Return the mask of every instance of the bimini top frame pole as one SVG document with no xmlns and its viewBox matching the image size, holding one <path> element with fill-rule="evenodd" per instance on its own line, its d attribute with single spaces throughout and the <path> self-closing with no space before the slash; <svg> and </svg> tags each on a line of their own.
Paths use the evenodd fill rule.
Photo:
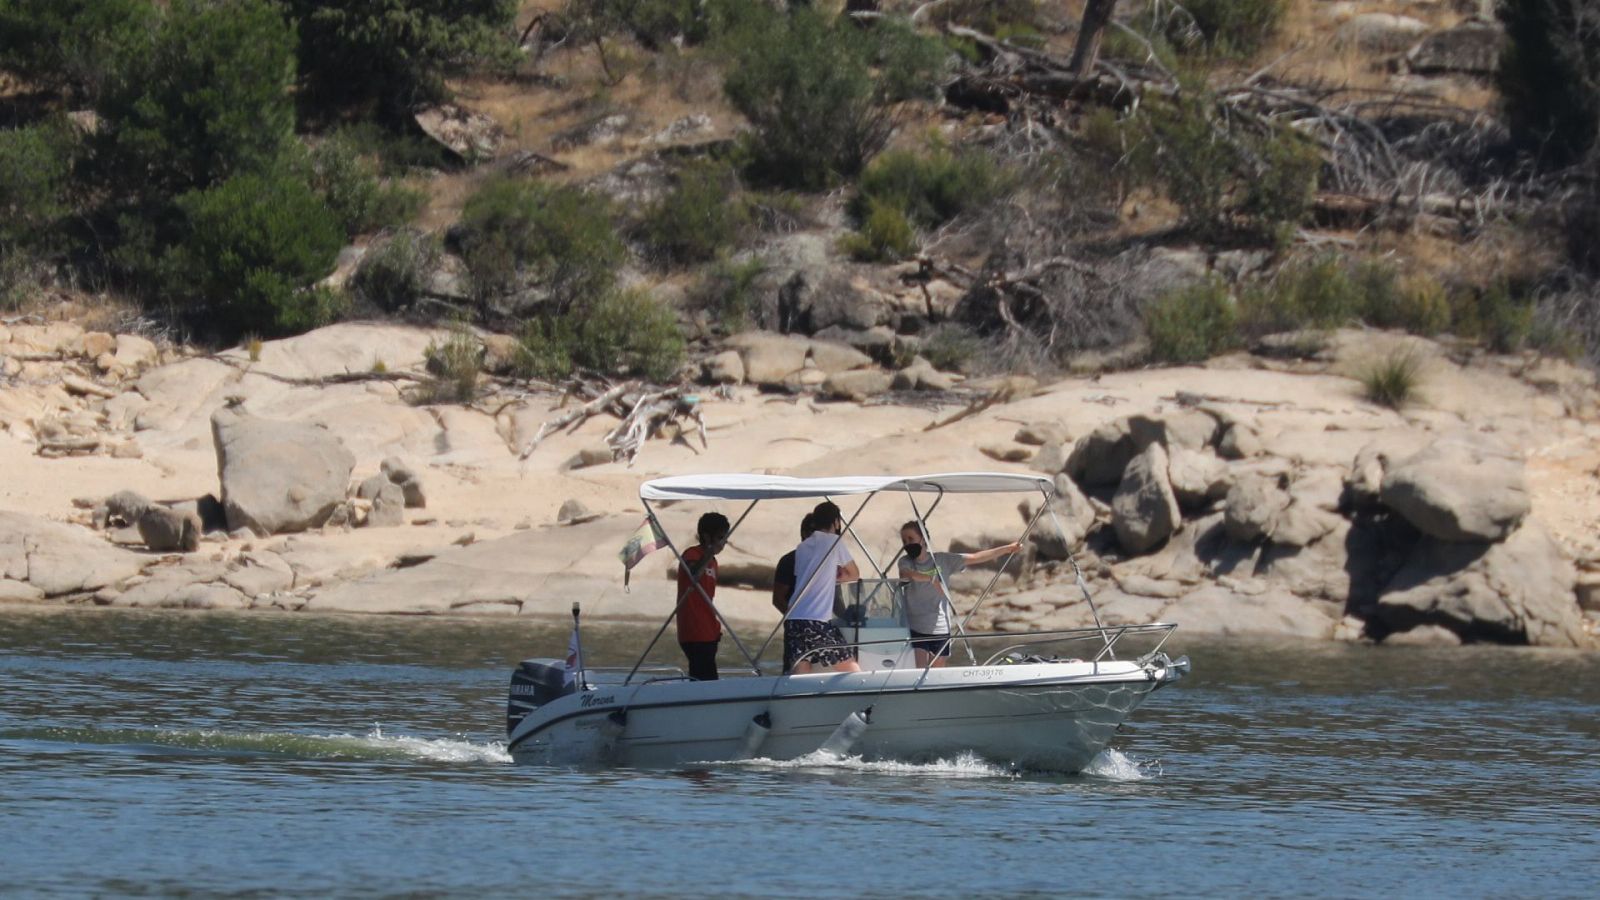
<svg viewBox="0 0 1600 900">
<path fill-rule="evenodd" d="M 761 675 L 757 657 L 752 657 L 732 627 L 722 615 L 706 592 L 700 581 L 698 570 L 690 569 L 692 587 L 706 602 L 752 668 L 753 674 Z M 667 617 L 632 668 L 623 684 L 629 684 L 667 628 L 672 623 L 683 600 L 683 596 L 679 595 Z M 667 546 L 682 569 L 689 569 L 670 536 L 660 522 L 648 501 L 642 501 L 648 517 L 656 529 L 664 538 Z M 752 500 L 745 510 L 731 526 L 728 535 L 729 540 L 759 501 Z"/>
</svg>

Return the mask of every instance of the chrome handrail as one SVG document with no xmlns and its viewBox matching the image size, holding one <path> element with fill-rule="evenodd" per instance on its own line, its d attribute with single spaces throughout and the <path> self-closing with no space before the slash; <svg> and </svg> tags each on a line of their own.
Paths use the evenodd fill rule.
<svg viewBox="0 0 1600 900">
<path fill-rule="evenodd" d="M 999 632 L 967 633 L 960 638 L 952 635 L 944 636 L 949 640 L 966 639 L 973 640 L 989 638 L 1033 638 L 1046 637 L 1053 640 L 1080 641 L 1104 639 L 1106 631 L 1098 627 L 1083 627 L 1070 629 L 1054 629 L 1029 632 Z M 1113 644 L 1125 634 L 1141 634 L 1162 633 L 1162 639 L 1151 652 L 1158 652 L 1178 625 L 1170 623 L 1145 623 L 1120 626 L 1114 629 L 1116 633 L 1092 660 L 1097 663 Z M 910 637 L 869 641 L 847 642 L 809 650 L 797 659 L 797 663 L 818 652 L 827 650 L 897 644 L 901 645 L 910 644 Z M 1010 645 L 987 659 L 982 665 L 991 665 L 1004 653 L 1029 646 L 1036 640 Z"/>
<path fill-rule="evenodd" d="M 1065 637 L 1058 637 L 1054 640 L 1080 641 L 1103 636 L 1107 642 L 1090 661 L 1099 662 L 1122 636 L 1129 633 L 1139 634 L 1163 631 L 1162 639 L 1150 653 L 1158 652 L 1176 628 L 1176 624 L 1158 623 L 1119 626 L 1112 629 L 1074 629 L 1069 631 L 1087 633 L 1075 633 Z M 1030 646 L 1032 642 L 1024 642 L 1007 646 L 986 659 L 983 665 L 990 665 L 1011 651 L 1024 649 Z M 1013 633 L 1023 637 L 1052 634 L 1052 632 Z M 1114 632 L 1107 638 L 1106 632 Z"/>
</svg>

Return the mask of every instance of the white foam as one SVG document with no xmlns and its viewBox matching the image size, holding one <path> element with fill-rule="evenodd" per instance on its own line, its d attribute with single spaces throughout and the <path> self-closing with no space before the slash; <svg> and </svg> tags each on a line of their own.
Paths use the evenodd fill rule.
<svg viewBox="0 0 1600 900">
<path fill-rule="evenodd" d="M 794 770 L 839 769 L 872 774 L 935 776 L 953 778 L 980 778 L 1013 777 L 1009 770 L 989 763 L 972 754 L 962 754 L 952 759 L 942 759 L 924 763 L 916 763 L 893 760 L 865 760 L 860 757 L 840 756 L 821 749 L 812 753 L 790 760 L 776 760 L 759 757 L 727 764 L 773 770 Z"/>
<path fill-rule="evenodd" d="M 398 751 L 406 756 L 421 759 L 444 762 L 476 762 L 509 763 L 513 761 L 503 742 L 474 743 L 466 740 L 436 739 L 384 735 L 377 725 L 362 741 L 377 751 L 388 753 Z"/>
<path fill-rule="evenodd" d="M 1099 753 L 1083 770 L 1084 774 L 1108 780 L 1123 782 L 1144 780 L 1160 775 L 1159 763 L 1152 761 L 1137 761 L 1118 750 L 1107 748 Z"/>
</svg>

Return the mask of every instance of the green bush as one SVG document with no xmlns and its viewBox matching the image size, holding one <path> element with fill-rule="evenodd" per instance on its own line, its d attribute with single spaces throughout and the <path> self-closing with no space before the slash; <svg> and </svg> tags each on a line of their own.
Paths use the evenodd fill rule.
<svg viewBox="0 0 1600 900">
<path fill-rule="evenodd" d="M 1227 200 L 1229 192 L 1236 182 L 1239 157 L 1237 149 L 1231 142 L 1218 139 L 1212 118 L 1210 96 L 1186 94 L 1178 97 L 1170 104 L 1151 103 L 1133 124 L 1141 132 L 1135 161 L 1144 176 L 1155 180 L 1182 210 L 1186 223 L 1204 235 L 1214 235 L 1230 231 L 1231 221 Z"/>
<path fill-rule="evenodd" d="M 93 95 L 108 78 L 110 63 L 120 57 L 130 46 L 137 46 L 158 12 L 150 0 L 0 0 L 0 67 L 44 88 Z"/>
<path fill-rule="evenodd" d="M 739 184 L 735 171 L 725 163 L 710 160 L 692 162 L 676 172 L 673 187 L 666 195 L 647 209 L 641 227 L 644 240 L 658 257 L 676 263 L 694 263 L 709 261 L 737 241 L 749 223 L 749 211 L 738 194 Z"/>
<path fill-rule="evenodd" d="M 919 349 L 920 354 L 939 371 L 968 371 L 984 352 L 985 344 L 981 337 L 966 327 L 953 323 L 943 323 L 931 329 L 924 338 Z"/>
<path fill-rule="evenodd" d="M 892 262 L 915 255 L 918 248 L 915 232 L 905 214 L 891 203 L 873 198 L 868 201 L 867 212 L 857 232 L 843 236 L 839 248 L 858 261 L 867 262 Z"/>
<path fill-rule="evenodd" d="M 814 224 L 813 216 L 803 195 L 785 191 L 768 191 L 764 192 L 752 192 L 746 195 L 746 206 L 756 225 L 761 231 L 769 233 L 791 233 Z"/>
<path fill-rule="evenodd" d="M 925 154 L 901 150 L 885 152 L 874 159 L 861 175 L 855 211 L 863 220 L 874 202 L 898 209 L 912 222 L 923 228 L 935 228 L 963 213 L 992 203 L 1010 190 L 1013 180 L 982 150 L 953 151 L 941 144 L 936 144 Z"/>
<path fill-rule="evenodd" d="M 1193 47 L 1224 56 L 1249 56 L 1261 49 L 1279 30 L 1288 8 L 1288 0 L 1185 0 L 1182 6 L 1192 17 L 1192 22 L 1185 22 L 1178 16 L 1172 21 L 1179 26 L 1180 33 L 1174 35 L 1174 42 L 1181 47 Z"/>
<path fill-rule="evenodd" d="M 422 193 L 397 183 L 386 183 L 380 179 L 376 164 L 359 152 L 356 141 L 342 133 L 335 133 L 315 147 L 310 154 L 310 180 L 340 221 L 347 236 L 354 236 L 404 224 L 416 215 L 425 199 Z"/>
<path fill-rule="evenodd" d="M 906 22 L 894 19 L 885 19 L 878 22 L 872 33 L 880 46 L 875 60 L 882 98 L 889 102 L 912 100 L 937 100 L 940 95 L 943 78 L 952 61 L 952 52 L 943 41 L 922 35 Z"/>
<path fill-rule="evenodd" d="M 511 178 L 489 181 L 466 202 L 460 223 L 462 255 L 478 295 L 484 299 L 505 295 L 530 284 L 544 291 L 556 314 L 606 293 L 614 282 L 616 270 L 625 257 L 625 248 L 613 228 L 607 201 L 571 187 L 561 187 Z"/>
<path fill-rule="evenodd" d="M 145 44 L 122 53 L 96 106 L 101 119 L 95 155 L 114 195 L 169 198 L 185 192 L 206 189 L 236 174 L 271 169 L 291 145 L 294 114 L 290 91 L 294 76 L 294 38 L 278 4 L 269 0 L 238 0 L 227 5 L 196 0 L 174 0 Z"/>
<path fill-rule="evenodd" d="M 1238 346 L 1238 311 L 1226 285 L 1218 279 L 1210 278 L 1170 293 L 1158 300 L 1145 311 L 1144 321 L 1152 358 L 1158 361 L 1181 363 L 1200 362 Z"/>
<path fill-rule="evenodd" d="M 526 375 L 548 379 L 563 379 L 579 369 L 611 375 L 635 376 L 658 382 L 672 378 L 684 360 L 685 343 L 674 312 L 641 291 L 623 290 L 608 292 L 584 307 L 580 315 L 540 316 L 528 321 L 522 336 L 524 353 L 521 368 Z"/>
<path fill-rule="evenodd" d="M 1600 21 L 1600 0 L 1504 0 L 1496 5 L 1496 14 L 1505 28 L 1506 40 L 1496 75 L 1513 135 L 1521 144 L 1559 166 L 1579 162 L 1600 151 L 1600 92 L 1594 88 L 1600 81 L 1600 41 L 1595 40 L 1595 23 Z"/>
<path fill-rule="evenodd" d="M 24 308 L 33 294 L 33 289 L 40 281 L 42 265 L 33 254 L 25 250 L 7 250 L 0 247 L 0 311 L 11 312 Z"/>
<path fill-rule="evenodd" d="M 1357 285 L 1342 262 L 1335 255 L 1324 256 L 1287 265 L 1268 283 L 1255 285 L 1241 294 L 1240 321 L 1249 333 L 1260 334 L 1306 329 L 1325 329 L 1343 326 L 1361 318 L 1366 308 Z"/>
<path fill-rule="evenodd" d="M 1422 360 L 1413 347 L 1408 346 L 1394 350 L 1377 360 L 1370 362 L 1356 374 L 1363 387 L 1364 396 L 1372 402 L 1398 410 L 1415 398 L 1420 381 Z"/>
<path fill-rule="evenodd" d="M 744 145 L 752 175 L 761 180 L 805 190 L 819 190 L 856 175 L 867 159 L 883 146 L 891 129 L 878 80 L 872 68 L 876 49 L 870 36 L 850 23 L 838 24 L 809 5 L 770 19 L 766 26 L 743 29 L 731 44 L 732 65 L 723 85 L 731 104 L 754 126 Z"/>
<path fill-rule="evenodd" d="M 376 160 L 378 176 L 389 178 L 401 177 L 418 170 L 449 168 L 453 163 L 452 153 L 438 143 L 413 129 L 402 131 L 393 130 L 371 120 L 344 125 L 335 133 L 350 145 L 357 155 Z"/>
<path fill-rule="evenodd" d="M 1142 114 L 1124 124 L 1132 133 L 1134 150 L 1128 157 L 1137 177 L 1156 185 L 1182 209 L 1185 222 L 1203 238 L 1223 239 L 1244 229 L 1281 244 L 1309 211 L 1321 159 L 1314 149 L 1293 131 L 1278 128 L 1267 134 L 1244 128 L 1229 129 L 1215 114 L 1215 97 L 1200 88 L 1185 91 L 1170 101 L 1149 103 Z"/>
<path fill-rule="evenodd" d="M 1442 287 L 1434 281 L 1419 278 L 1403 280 L 1399 283 L 1396 296 L 1397 310 L 1387 327 L 1399 327 L 1418 335 L 1433 336 L 1448 330 L 1451 324 L 1451 311 L 1449 297 Z"/>
<path fill-rule="evenodd" d="M 1459 336 L 1477 339 L 1493 352 L 1508 353 L 1520 350 L 1528 345 L 1535 323 L 1535 306 L 1531 300 L 1516 296 L 1510 285 L 1501 280 L 1484 289 L 1469 288 L 1460 290 L 1452 295 L 1452 330 Z"/>
<path fill-rule="evenodd" d="M 759 259 L 754 258 L 739 262 L 722 260 L 707 268 L 698 284 L 688 297 L 693 308 L 705 310 L 725 333 L 738 333 L 760 318 L 759 280 L 766 270 L 765 263 Z"/>
<path fill-rule="evenodd" d="M 1003 40 L 1014 38 L 1032 38 L 1040 35 L 1040 3 L 1036 0 L 952 0 L 929 8 L 926 20 L 928 24 L 942 29 L 950 24 L 964 26 Z"/>
<path fill-rule="evenodd" d="M 440 254 L 439 243 L 433 236 L 409 229 L 402 229 L 364 258 L 351 280 L 351 289 L 357 298 L 379 309 L 391 312 L 414 308 L 424 296 L 431 275 L 438 265 Z"/>
<path fill-rule="evenodd" d="M 166 252 L 160 264 L 165 296 L 192 317 L 225 338 L 247 333 L 272 334 L 294 333 L 325 324 L 338 314 L 342 298 L 310 287 L 329 272 L 344 241 L 335 217 L 316 193 L 292 173 L 239 175 L 207 190 L 193 192 L 178 198 L 177 207 L 183 218 L 178 243 Z"/>
<path fill-rule="evenodd" d="M 476 398 L 478 381 L 483 355 L 481 343 L 466 324 L 459 322 L 451 326 L 449 335 L 442 345 L 431 341 L 424 351 L 425 366 L 432 378 L 423 384 L 413 401 L 423 403 L 466 403 Z"/>
<path fill-rule="evenodd" d="M 403 119 L 415 105 L 446 97 L 445 77 L 477 63 L 508 64 L 515 57 L 514 20 L 520 4 L 515 0 L 349 0 L 334 4 L 321 0 L 286 0 L 288 18 L 297 24 L 303 95 L 315 106 L 373 105 L 392 119 Z"/>
<path fill-rule="evenodd" d="M 26 249 L 49 250 L 58 220 L 69 210 L 66 193 L 69 185 L 74 149 L 70 129 L 52 124 L 0 130 L 0 257 Z"/>
<path fill-rule="evenodd" d="M 1269 238 L 1280 247 L 1287 247 L 1299 224 L 1305 220 L 1312 208 L 1322 163 L 1320 151 L 1291 129 L 1277 127 L 1269 137 L 1252 142 L 1254 153 L 1247 153 L 1247 158 L 1254 157 L 1258 162 L 1247 168 L 1241 212 L 1252 230 Z"/>
</svg>

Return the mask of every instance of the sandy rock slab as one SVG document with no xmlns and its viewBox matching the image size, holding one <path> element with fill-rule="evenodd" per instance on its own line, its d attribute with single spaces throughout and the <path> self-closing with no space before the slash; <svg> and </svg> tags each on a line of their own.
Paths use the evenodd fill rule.
<svg viewBox="0 0 1600 900">
<path fill-rule="evenodd" d="M 1330 639 L 1338 623 L 1319 605 L 1274 587 L 1257 594 L 1247 594 L 1219 585 L 1207 585 L 1184 596 L 1161 611 L 1161 621 L 1179 622 L 1184 631 L 1197 633 L 1281 635 L 1313 639 Z"/>
<path fill-rule="evenodd" d="M 29 585 L 46 598 L 91 592 L 138 575 L 151 558 L 110 545 L 97 536 L 80 528 L 21 513 L 0 511 L 0 577 Z M 11 594 L 22 595 L 23 589 L 10 589 Z"/>
</svg>

